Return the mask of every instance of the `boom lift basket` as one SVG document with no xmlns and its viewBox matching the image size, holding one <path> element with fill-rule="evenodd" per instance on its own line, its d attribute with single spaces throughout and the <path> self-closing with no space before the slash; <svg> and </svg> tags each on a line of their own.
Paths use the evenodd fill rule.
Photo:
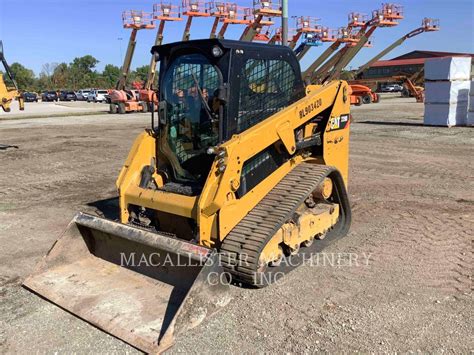
<svg viewBox="0 0 474 355">
<path fill-rule="evenodd" d="M 154 29 L 155 27 L 153 20 L 153 14 L 146 12 L 138 10 L 129 10 L 123 12 L 122 17 L 123 23 L 123 27 L 127 29 L 133 29 L 137 30 L 146 29 Z"/>
<path fill-rule="evenodd" d="M 296 22 L 297 32 L 306 33 L 321 33 L 322 29 L 321 25 L 317 23 L 319 19 L 314 17 L 306 16 L 302 16 L 297 18 Z"/>
<path fill-rule="evenodd" d="M 375 25 L 381 27 L 391 27 L 396 26 L 399 24 L 398 20 L 404 19 L 403 8 L 401 5 L 394 4 L 388 3 L 384 3 L 386 4 L 382 4 L 382 8 L 379 10 L 374 10 L 372 13 L 372 18 L 371 22 Z"/>
<path fill-rule="evenodd" d="M 323 44 L 322 40 L 320 35 L 312 33 L 306 33 L 304 39 L 304 43 L 309 46 L 315 47 L 322 46 Z"/>
<path fill-rule="evenodd" d="M 425 32 L 429 32 L 438 31 L 440 30 L 440 23 L 439 19 L 428 18 L 424 18 L 422 21 L 422 26 Z"/>
<path fill-rule="evenodd" d="M 330 29 L 327 27 L 322 27 L 321 35 L 320 38 L 322 42 L 336 42 L 338 39 L 338 32 L 339 31 Z"/>
<path fill-rule="evenodd" d="M 239 7 L 236 3 L 231 3 L 226 5 L 227 15 L 223 21 L 224 23 L 235 24 L 247 24 L 251 23 L 252 19 L 252 12 L 250 8 L 246 7 Z"/>
<path fill-rule="evenodd" d="M 169 2 L 162 2 L 153 5 L 153 12 L 155 20 L 166 21 L 181 21 L 183 20 L 181 16 L 181 11 L 180 7 L 173 4 Z"/>
<path fill-rule="evenodd" d="M 200 324 L 204 318 L 218 311 L 230 301 L 227 284 L 222 281 L 224 276 L 216 252 L 188 242 L 93 216 L 78 213 L 61 236 L 23 285 L 54 303 L 103 330 L 146 352 L 161 352 L 172 346 L 177 335 Z"/>
<path fill-rule="evenodd" d="M 342 27 L 337 30 L 337 37 L 340 42 L 345 43 L 357 43 L 359 40 L 356 35 L 354 35 L 349 27 Z"/>
<path fill-rule="evenodd" d="M 281 16 L 282 12 L 282 9 L 281 0 L 253 0 L 253 3 L 254 13 L 256 16 L 261 15 L 269 17 L 277 17 Z"/>
<path fill-rule="evenodd" d="M 206 3 L 203 2 L 198 0 L 183 0 L 182 4 L 183 14 L 184 16 L 195 17 L 210 17 L 211 15 L 208 10 Z"/>
<path fill-rule="evenodd" d="M 367 15 L 357 12 L 351 12 L 348 16 L 348 27 L 352 27 L 356 28 L 363 27 L 367 24 L 368 20 L 368 19 Z"/>
</svg>

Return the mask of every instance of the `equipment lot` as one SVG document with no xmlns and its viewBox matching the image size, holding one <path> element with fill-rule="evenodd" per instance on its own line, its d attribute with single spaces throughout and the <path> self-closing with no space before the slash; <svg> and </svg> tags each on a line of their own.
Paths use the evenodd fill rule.
<svg viewBox="0 0 474 355">
<path fill-rule="evenodd" d="M 473 349 L 472 257 L 473 205 L 474 137 L 472 128 L 460 127 L 449 129 L 422 126 L 423 104 L 416 104 L 413 99 L 394 98 L 380 103 L 353 108 L 349 190 L 353 212 L 353 222 L 350 235 L 325 249 L 328 258 L 334 253 L 341 253 L 341 265 L 303 266 L 289 274 L 282 283 L 260 290 L 230 288 L 235 300 L 219 314 L 181 338 L 171 352 L 211 353 L 222 352 L 272 352 L 355 351 L 370 352 L 393 351 L 446 351 L 465 353 Z M 1 244 L 0 287 L 0 348 L 1 352 L 85 352 L 131 352 L 135 350 L 21 288 L 21 283 L 79 210 L 106 214 L 106 218 L 115 218 L 115 180 L 135 137 L 150 123 L 149 115 L 131 114 L 124 116 L 107 115 L 0 121 L 0 144 L 11 144 L 20 147 L 0 151 L 0 240 Z M 356 254 L 359 262 L 348 266 Z"/>
</svg>

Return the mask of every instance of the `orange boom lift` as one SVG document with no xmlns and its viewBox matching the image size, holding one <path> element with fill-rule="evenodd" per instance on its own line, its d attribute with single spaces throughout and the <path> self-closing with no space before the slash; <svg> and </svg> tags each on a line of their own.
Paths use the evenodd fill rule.
<svg viewBox="0 0 474 355">
<path fill-rule="evenodd" d="M 341 28 L 336 35 L 337 39 L 331 47 L 327 50 L 307 69 L 303 75 L 304 79 L 308 82 L 319 84 L 324 83 L 339 77 L 342 71 L 359 52 L 364 47 L 371 46 L 370 38 L 374 32 L 379 27 L 392 27 L 398 25 L 400 20 L 404 18 L 403 9 L 400 5 L 392 4 L 382 4 L 382 9 L 373 11 L 370 21 L 363 14 L 356 12 L 349 13 L 349 22 L 347 28 Z M 359 86 L 355 86 L 351 88 L 351 104 L 361 105 L 362 101 L 362 97 L 369 95 L 370 101 L 379 101 L 378 95 L 371 93 L 370 89 Z M 328 59 L 339 47 L 343 42 L 347 45 Z"/>
<path fill-rule="evenodd" d="M 121 75 L 115 89 L 110 92 L 110 113 L 118 113 L 123 114 L 132 111 L 142 111 L 143 108 L 139 102 L 135 93 L 131 90 L 126 90 L 127 81 L 136 45 L 136 38 L 139 30 L 150 29 L 154 29 L 155 27 L 152 14 L 141 11 L 133 10 L 129 11 L 125 11 L 122 15 L 123 25 L 125 29 L 132 29 L 125 58 L 121 71 Z"/>
<path fill-rule="evenodd" d="M 215 17 L 213 25 L 210 36 L 211 39 L 215 38 L 224 39 L 226 32 L 230 24 L 250 25 L 252 22 L 252 12 L 250 8 L 246 7 L 239 7 L 236 3 L 216 2 L 212 2 L 208 4 L 209 8 L 209 12 L 211 16 Z M 220 23 L 222 23 L 221 27 L 218 33 L 217 32 Z"/>
<path fill-rule="evenodd" d="M 206 3 L 196 0 L 183 0 L 182 5 L 183 15 L 188 17 L 183 34 L 182 41 L 190 41 L 190 33 L 193 20 L 196 17 L 209 17 L 211 16 L 207 9 Z"/>
<path fill-rule="evenodd" d="M 354 75 L 356 79 L 349 82 L 350 85 L 353 90 L 353 95 L 361 96 L 362 103 L 367 104 L 374 102 L 378 102 L 378 100 L 374 100 L 373 97 L 378 95 L 372 92 L 371 88 L 363 84 L 367 83 L 367 81 L 361 80 L 362 74 L 376 62 L 396 48 L 401 45 L 407 40 L 425 32 L 430 32 L 439 31 L 440 27 L 438 19 L 424 18 L 420 27 L 413 30 L 397 40 L 359 68 Z M 417 102 L 424 102 L 424 97 L 423 90 L 419 87 L 414 85 L 411 79 L 405 76 L 397 76 L 392 78 L 395 80 L 402 80 L 407 90 L 416 98 Z"/>
<path fill-rule="evenodd" d="M 269 35 L 270 33 L 269 27 L 275 23 L 272 20 L 273 17 L 280 17 L 282 14 L 281 0 L 253 0 L 253 10 L 254 19 L 246 28 L 240 38 L 241 41 L 246 41 L 250 42 L 255 40 L 260 41 L 267 42 L 271 39 Z M 262 31 L 264 27 L 267 27 L 266 31 Z"/>
<path fill-rule="evenodd" d="M 179 6 L 176 6 L 169 2 L 163 2 L 154 5 L 153 10 L 153 18 L 155 22 L 159 21 L 158 29 L 155 41 L 155 46 L 161 46 L 163 43 L 163 36 L 165 25 L 168 22 L 182 21 L 181 12 Z M 139 90 L 139 96 L 141 111 L 143 112 L 147 112 L 151 110 L 155 95 L 154 96 L 153 86 L 156 74 L 157 58 L 152 55 L 151 58 L 147 80 L 143 89 Z M 154 104 L 157 104 L 156 99 Z"/>
</svg>

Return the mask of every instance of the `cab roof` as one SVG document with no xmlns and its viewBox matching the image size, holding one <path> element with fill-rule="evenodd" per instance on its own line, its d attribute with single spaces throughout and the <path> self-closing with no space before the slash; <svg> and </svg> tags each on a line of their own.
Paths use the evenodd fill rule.
<svg viewBox="0 0 474 355">
<path fill-rule="evenodd" d="M 157 53 L 161 56 L 167 56 L 177 50 L 186 48 L 187 49 L 193 48 L 200 49 L 209 49 L 216 45 L 217 45 L 224 50 L 232 50 L 236 49 L 247 50 L 264 50 L 266 51 L 271 50 L 281 54 L 290 53 L 294 55 L 294 52 L 289 47 L 280 45 L 240 41 L 235 40 L 217 39 L 197 39 L 199 40 L 184 41 L 171 43 L 159 46 L 153 46 L 150 53 Z"/>
</svg>

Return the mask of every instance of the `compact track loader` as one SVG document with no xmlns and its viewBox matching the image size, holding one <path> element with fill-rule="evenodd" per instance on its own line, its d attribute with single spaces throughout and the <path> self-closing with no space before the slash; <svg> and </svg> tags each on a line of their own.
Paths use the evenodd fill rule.
<svg viewBox="0 0 474 355">
<path fill-rule="evenodd" d="M 47 299 L 96 326 L 146 352 L 162 352 L 172 345 L 176 336 L 197 325 L 230 302 L 228 280 L 252 287 L 265 287 L 347 232 L 352 217 L 347 194 L 350 112 L 349 86 L 343 81 L 332 81 L 323 86 L 304 86 L 298 61 L 292 50 L 288 47 L 215 39 L 175 43 L 154 47 L 151 52 L 160 63 L 158 118 L 152 112 L 152 124 L 136 140 L 117 180 L 121 221 L 112 221 L 81 213 L 77 215 L 24 285 Z"/>
</svg>

